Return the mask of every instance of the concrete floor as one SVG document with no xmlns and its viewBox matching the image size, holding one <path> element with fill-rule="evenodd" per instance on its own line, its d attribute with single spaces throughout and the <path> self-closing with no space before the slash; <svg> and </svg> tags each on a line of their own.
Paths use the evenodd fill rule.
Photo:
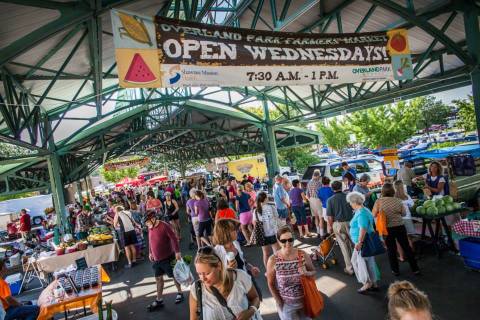
<svg viewBox="0 0 480 320">
<path fill-rule="evenodd" d="M 468 270 L 464 266 L 461 257 L 451 254 L 446 254 L 440 259 L 428 249 L 419 261 L 423 276 L 412 276 L 406 263 L 401 264 L 401 276 L 396 279 L 411 281 L 428 294 L 437 320 L 458 319 L 478 319 L 478 290 L 480 286 L 480 273 Z M 381 288 L 380 292 L 370 294 L 366 296 L 360 295 L 355 290 L 360 287 L 354 277 L 347 276 L 342 272 L 344 265 L 338 246 L 335 251 L 341 265 L 333 266 L 327 270 L 323 270 L 317 264 L 317 286 L 325 294 L 325 309 L 320 319 L 333 319 L 337 320 L 348 319 L 386 319 L 386 291 L 390 283 L 396 280 L 391 274 L 386 256 L 380 256 L 377 261 L 382 273 Z M 166 305 L 164 309 L 151 313 L 147 312 L 146 307 L 155 297 L 155 284 L 150 262 L 146 261 L 131 269 L 125 269 L 121 267 L 118 271 L 110 272 L 112 282 L 104 285 L 104 301 L 113 300 L 115 309 L 119 314 L 121 319 L 189 319 L 188 300 L 176 306 L 174 300 L 176 291 L 172 281 L 168 280 L 165 285 L 165 298 Z M 265 278 L 261 276 L 257 279 L 264 296 L 261 311 L 264 319 L 278 319 L 273 300 L 267 288 Z M 249 262 L 263 269 L 261 252 L 259 248 L 244 248 L 246 258 Z M 318 239 L 310 239 L 294 242 L 297 247 L 307 250 L 318 243 Z M 182 254 L 194 255 L 193 251 L 188 249 L 188 241 L 182 240 Z M 21 296 L 30 297 L 36 294 L 27 292 Z"/>
</svg>

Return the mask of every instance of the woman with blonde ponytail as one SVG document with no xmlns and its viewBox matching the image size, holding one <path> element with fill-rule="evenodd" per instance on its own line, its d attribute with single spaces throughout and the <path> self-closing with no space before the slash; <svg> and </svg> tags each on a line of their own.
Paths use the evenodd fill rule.
<svg viewBox="0 0 480 320">
<path fill-rule="evenodd" d="M 388 292 L 388 297 L 389 301 L 388 305 L 389 319 L 392 320 L 432 320 L 432 314 L 430 301 L 425 293 L 419 290 L 411 283 L 407 281 L 397 281 L 390 285 Z"/>
<path fill-rule="evenodd" d="M 204 319 L 227 320 L 234 319 L 239 320 L 262 319 L 258 311 L 260 300 L 250 277 L 247 273 L 239 269 L 227 269 L 214 248 L 210 247 L 203 247 L 198 250 L 195 260 L 195 266 L 199 279 L 191 289 L 189 300 L 190 310 L 190 320 Z"/>
</svg>

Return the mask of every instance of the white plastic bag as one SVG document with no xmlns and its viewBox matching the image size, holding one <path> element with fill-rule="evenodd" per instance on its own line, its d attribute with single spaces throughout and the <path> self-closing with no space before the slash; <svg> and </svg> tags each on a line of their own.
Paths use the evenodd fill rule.
<svg viewBox="0 0 480 320">
<path fill-rule="evenodd" d="M 351 260 L 354 270 L 355 274 L 359 283 L 365 284 L 368 280 L 369 282 L 369 275 L 367 267 L 365 260 L 361 257 L 361 252 L 357 250 L 353 250 L 353 252 Z"/>
<path fill-rule="evenodd" d="M 178 261 L 177 261 L 174 267 L 173 271 L 174 277 L 177 281 L 177 282 L 186 287 L 189 287 L 193 282 L 193 275 L 190 270 L 189 266 L 187 265 L 183 259 L 182 259 Z"/>
</svg>

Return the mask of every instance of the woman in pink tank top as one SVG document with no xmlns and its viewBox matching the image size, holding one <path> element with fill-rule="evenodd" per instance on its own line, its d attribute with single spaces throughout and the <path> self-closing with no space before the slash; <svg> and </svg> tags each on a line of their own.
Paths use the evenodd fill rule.
<svg viewBox="0 0 480 320">
<path fill-rule="evenodd" d="M 302 275 L 311 276 L 315 276 L 316 272 L 310 257 L 301 250 L 294 248 L 293 244 L 294 240 L 292 231 L 287 225 L 278 230 L 277 239 L 281 249 L 269 258 L 267 266 L 267 280 L 270 291 L 276 302 L 277 306 L 277 310 L 281 320 L 288 320 L 293 319 L 306 320 L 311 318 L 305 316 L 303 310 L 303 302 L 304 296 L 302 284 L 300 279 Z"/>
</svg>

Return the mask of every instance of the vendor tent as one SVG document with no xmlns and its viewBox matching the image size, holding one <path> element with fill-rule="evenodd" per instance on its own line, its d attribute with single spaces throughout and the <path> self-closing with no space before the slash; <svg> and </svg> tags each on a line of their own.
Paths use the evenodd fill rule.
<svg viewBox="0 0 480 320">
<path fill-rule="evenodd" d="M 463 154 L 467 154 L 472 156 L 476 158 L 480 157 L 480 146 L 477 144 L 470 145 L 466 145 L 451 147 L 443 148 L 432 150 L 425 151 L 410 157 L 404 159 L 406 160 L 427 159 L 442 159 L 451 156 Z"/>
<path fill-rule="evenodd" d="M 160 182 L 163 182 L 168 180 L 168 178 L 169 177 L 161 175 L 163 176 L 156 176 L 148 180 L 147 182 L 152 185 L 153 184 Z"/>
</svg>

